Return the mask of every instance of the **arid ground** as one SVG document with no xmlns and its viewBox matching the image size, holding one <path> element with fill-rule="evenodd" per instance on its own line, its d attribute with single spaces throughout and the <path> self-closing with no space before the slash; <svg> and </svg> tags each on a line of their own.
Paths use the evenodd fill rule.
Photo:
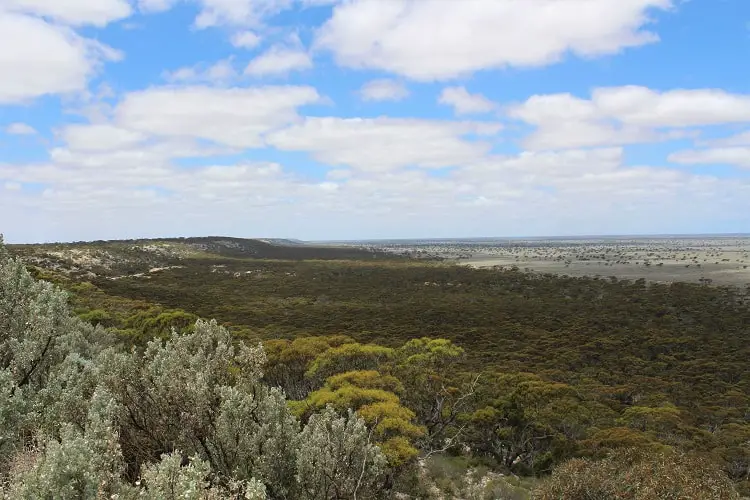
<svg viewBox="0 0 750 500">
<path fill-rule="evenodd" d="M 427 257 L 438 257 L 479 268 L 516 266 L 530 271 L 578 276 L 614 276 L 625 279 L 644 279 L 657 282 L 699 282 L 719 285 L 750 286 L 750 236 L 694 236 L 653 238 L 639 237 L 613 237 L 598 239 L 538 239 L 448 240 L 375 243 L 371 245 L 394 252 Z"/>
</svg>

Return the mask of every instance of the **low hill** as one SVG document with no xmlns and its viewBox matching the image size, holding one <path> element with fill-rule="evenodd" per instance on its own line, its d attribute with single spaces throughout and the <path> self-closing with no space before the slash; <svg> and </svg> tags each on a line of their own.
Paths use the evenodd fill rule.
<svg viewBox="0 0 750 500">
<path fill-rule="evenodd" d="M 287 260 L 358 260 L 391 259 L 395 257 L 384 252 L 347 247 L 318 246 L 295 240 L 269 239 L 253 239 L 214 236 L 204 237 L 121 240 L 21 245 L 8 245 L 9 250 L 24 259 L 28 264 L 74 277 L 93 278 L 97 276 L 112 277 L 145 273 L 151 270 L 180 266 L 189 260 L 254 259 Z"/>
</svg>

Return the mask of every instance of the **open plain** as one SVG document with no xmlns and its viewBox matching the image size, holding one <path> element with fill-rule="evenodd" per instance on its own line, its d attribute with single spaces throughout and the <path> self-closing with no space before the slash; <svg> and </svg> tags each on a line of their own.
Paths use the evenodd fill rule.
<svg viewBox="0 0 750 500">
<path fill-rule="evenodd" d="M 441 240 L 426 240 L 367 242 L 368 246 L 391 252 L 426 258 L 438 258 L 478 268 L 515 267 L 526 271 L 574 276 L 596 276 L 635 280 L 643 278 L 648 281 L 661 283 L 684 282 L 750 287 L 750 235 L 712 236 L 694 236 L 553 238 Z"/>
</svg>

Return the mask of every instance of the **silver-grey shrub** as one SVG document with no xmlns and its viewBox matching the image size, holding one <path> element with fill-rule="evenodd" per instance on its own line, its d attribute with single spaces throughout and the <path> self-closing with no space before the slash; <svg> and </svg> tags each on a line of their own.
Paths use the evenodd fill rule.
<svg viewBox="0 0 750 500">
<path fill-rule="evenodd" d="M 375 498 L 385 471 L 385 457 L 371 441 L 366 424 L 353 413 L 341 418 L 330 409 L 312 417 L 304 428 L 289 411 L 283 391 L 260 383 L 265 355 L 261 346 L 251 346 L 235 341 L 227 330 L 213 321 L 198 321 L 190 334 L 173 333 L 167 341 L 153 340 L 143 352 L 127 351 L 113 343 L 111 334 L 73 318 L 68 309 L 66 294 L 50 284 L 32 279 L 22 262 L 9 256 L 0 239 L 0 499 L 137 499 L 314 499 Z"/>
</svg>

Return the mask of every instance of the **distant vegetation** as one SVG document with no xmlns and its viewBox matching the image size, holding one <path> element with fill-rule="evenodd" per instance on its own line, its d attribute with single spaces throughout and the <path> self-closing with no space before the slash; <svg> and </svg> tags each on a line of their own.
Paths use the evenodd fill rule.
<svg viewBox="0 0 750 500">
<path fill-rule="evenodd" d="M 285 470 L 267 470 L 237 449 L 226 456 L 229 436 L 210 429 L 229 418 L 249 434 L 232 438 L 258 442 L 263 423 L 244 423 L 252 411 L 241 399 L 252 393 L 262 401 L 281 401 L 269 387 L 281 387 L 286 398 L 282 419 L 291 444 L 301 435 L 314 436 L 323 420 L 373 446 L 371 463 L 361 455 L 365 480 L 386 497 L 400 491 L 407 498 L 602 498 L 737 498 L 736 490 L 750 494 L 750 310 L 743 295 L 734 289 L 688 284 L 661 285 L 619 280 L 532 275 L 516 270 L 480 270 L 401 258 L 360 249 L 314 248 L 221 238 L 13 247 L 34 276 L 67 289 L 72 312 L 98 329 L 82 328 L 91 346 L 74 351 L 107 366 L 107 377 L 75 375 L 81 407 L 52 404 L 46 417 L 24 420 L 24 433 L 39 428 L 62 447 L 76 440 L 44 418 L 73 422 L 87 443 L 87 430 L 111 412 L 123 468 L 113 477 L 132 488 L 141 477 L 152 490 L 168 473 L 211 482 L 218 496 L 257 488 L 270 498 L 353 498 L 351 491 L 335 494 L 317 467 L 352 468 L 333 455 L 300 470 L 306 448 L 290 448 Z M 77 373 L 66 366 L 63 355 L 30 393 L 31 398 L 51 397 L 48 386 Z M 206 389 L 179 386 L 196 378 L 191 371 L 212 370 L 203 377 L 223 394 L 207 399 Z M 38 481 L 51 447 L 35 448 L 28 481 Z M 5 471 L 19 461 L 17 446 L 6 453 Z M 230 345 L 228 330 L 239 343 L 235 355 L 218 353 Z M 156 392 L 164 399 L 147 403 L 138 395 Z M 350 478 L 342 471 L 342 488 L 353 488 Z M 243 351 L 266 360 L 242 361 Z M 157 386 L 168 373 L 175 385 Z M 366 425 L 367 433 L 357 435 L 356 421 Z M 197 318 L 215 318 L 219 324 L 204 323 Z M 163 365 L 173 355 L 184 361 Z M 261 340 L 263 354 L 252 349 Z"/>
</svg>

